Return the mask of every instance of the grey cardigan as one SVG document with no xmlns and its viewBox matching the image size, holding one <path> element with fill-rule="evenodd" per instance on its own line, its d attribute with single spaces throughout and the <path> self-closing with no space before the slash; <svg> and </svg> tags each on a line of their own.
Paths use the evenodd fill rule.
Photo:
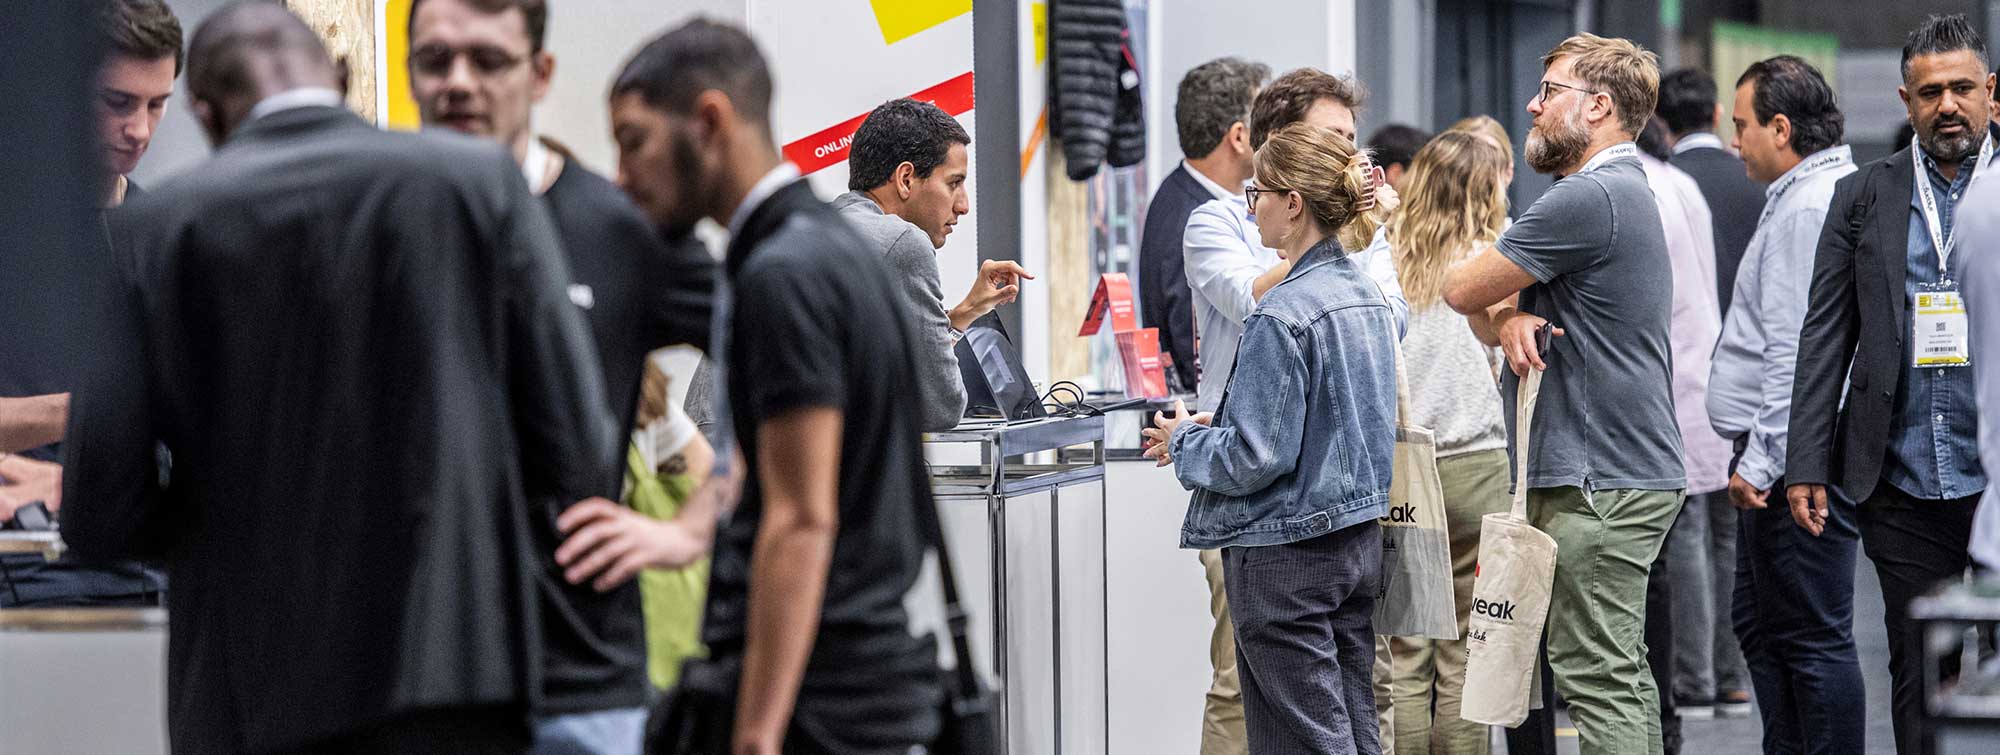
<svg viewBox="0 0 2000 755">
<path fill-rule="evenodd" d="M 881 251 L 895 278 L 902 283 L 897 297 L 914 324 L 921 342 L 917 350 L 923 429 L 927 432 L 947 431 L 958 424 L 968 403 L 954 348 L 955 342 L 942 294 L 935 249 L 924 231 L 902 218 L 885 213 L 875 201 L 858 192 L 849 192 L 834 199 L 831 206 L 869 243 Z"/>
</svg>

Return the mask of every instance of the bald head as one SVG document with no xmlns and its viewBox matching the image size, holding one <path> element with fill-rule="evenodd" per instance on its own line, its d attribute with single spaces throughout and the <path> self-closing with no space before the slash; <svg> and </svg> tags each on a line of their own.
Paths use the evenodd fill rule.
<svg viewBox="0 0 2000 755">
<path fill-rule="evenodd" d="M 270 0 L 240 0 L 211 15 L 196 31 L 188 48 L 187 85 L 196 113 L 218 143 L 240 123 L 257 102 L 269 96 L 303 87 L 344 88 L 344 75 L 314 31 L 281 3 Z"/>
</svg>

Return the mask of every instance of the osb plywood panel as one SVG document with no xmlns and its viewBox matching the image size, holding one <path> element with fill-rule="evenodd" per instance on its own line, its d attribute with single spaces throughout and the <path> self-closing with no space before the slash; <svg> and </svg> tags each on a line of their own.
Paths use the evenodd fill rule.
<svg viewBox="0 0 2000 755">
<path fill-rule="evenodd" d="M 1089 340 L 1077 336 L 1096 283 L 1089 279 L 1089 233 L 1086 184 L 1067 179 L 1062 151 L 1052 138 L 1047 150 L 1048 245 L 1046 287 L 1049 291 L 1050 351 L 1050 383 L 1061 380 L 1076 380 L 1090 374 Z"/>
<path fill-rule="evenodd" d="M 347 101 L 350 108 L 371 123 L 376 122 L 376 90 L 374 0 L 286 0 L 286 4 L 309 24 L 322 37 L 335 60 L 345 60 L 349 70 Z"/>
</svg>

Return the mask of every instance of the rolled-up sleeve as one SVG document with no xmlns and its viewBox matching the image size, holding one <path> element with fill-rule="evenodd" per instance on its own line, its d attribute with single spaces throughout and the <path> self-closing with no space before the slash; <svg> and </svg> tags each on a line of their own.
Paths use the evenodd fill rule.
<svg viewBox="0 0 2000 755">
<path fill-rule="evenodd" d="M 1267 270 L 1249 250 L 1234 214 L 1240 210 L 1224 200 L 1211 200 L 1197 208 L 1191 215 L 1185 230 L 1183 245 L 1184 264 L 1190 289 L 1225 316 L 1238 323 L 1246 321 L 1258 303 L 1252 291 L 1254 281 Z"/>
</svg>

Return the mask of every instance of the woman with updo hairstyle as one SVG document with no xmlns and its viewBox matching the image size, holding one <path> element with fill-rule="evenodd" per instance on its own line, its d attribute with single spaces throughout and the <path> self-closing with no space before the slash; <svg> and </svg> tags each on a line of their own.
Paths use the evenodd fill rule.
<svg viewBox="0 0 2000 755">
<path fill-rule="evenodd" d="M 1215 414 L 1157 416 L 1146 455 L 1176 466 L 1177 479 L 1194 492 L 1182 531 L 1183 548 L 1221 548 L 1225 586 L 1237 640 L 1238 672 L 1250 752 L 1376 755 L 1381 752 L 1372 679 L 1375 651 L 1372 615 L 1381 578 L 1382 542 L 1378 519 L 1387 515 L 1396 419 L 1395 324 L 1381 290 L 1346 253 L 1365 244 L 1380 223 L 1373 166 L 1350 140 L 1332 131 L 1296 123 L 1277 132 L 1256 152 L 1254 181 L 1245 190 L 1263 243 L 1292 263 L 1288 275 L 1265 294 L 1245 323 L 1227 390 Z"/>
<path fill-rule="evenodd" d="M 1411 411 L 1405 422 L 1432 430 L 1444 503 L 1460 639 L 1449 641 L 1399 637 L 1392 640 L 1395 731 L 1398 750 L 1433 755 L 1485 755 L 1490 751 L 1488 727 L 1460 719 L 1468 647 L 1464 635 L 1470 611 L 1482 516 L 1508 509 L 1509 469 L 1501 402 L 1496 383 L 1498 356 L 1476 336 L 1467 319 L 1444 304 L 1440 294 L 1447 269 L 1495 242 L 1507 221 L 1507 186 L 1512 174 L 1506 135 L 1477 124 L 1446 131 L 1418 150 L 1405 176 L 1400 201 L 1386 233 L 1411 313 L 1403 340 Z"/>
</svg>

